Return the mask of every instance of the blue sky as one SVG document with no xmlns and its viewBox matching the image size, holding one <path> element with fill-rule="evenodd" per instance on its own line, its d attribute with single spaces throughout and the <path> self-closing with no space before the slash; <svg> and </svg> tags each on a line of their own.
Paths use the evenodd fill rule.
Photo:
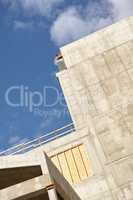
<svg viewBox="0 0 133 200">
<path fill-rule="evenodd" d="M 39 111 L 35 113 L 35 109 L 31 112 L 28 107 L 13 107 L 8 105 L 5 99 L 5 95 L 8 89 L 14 86 L 21 87 L 19 86 L 28 87 L 28 91 L 32 92 L 36 91 L 43 95 L 43 87 L 53 87 L 57 88 L 61 95 L 62 92 L 58 81 L 55 76 L 55 74 L 58 70 L 53 61 L 55 56 L 59 50 L 59 47 L 82 37 L 101 28 L 111 24 L 116 21 L 133 14 L 133 1 L 131 0 L 66 0 L 0 0 L 0 148 L 1 150 L 20 142 L 29 140 L 52 130 L 63 126 L 71 121 L 71 119 L 67 108 L 59 103 L 49 108 L 42 105 L 35 108 Z M 56 96 L 53 90 L 49 89 L 47 93 L 47 100 L 52 103 L 55 100 Z M 19 95 L 17 91 L 12 94 L 12 100 L 17 102 L 19 99 Z"/>
</svg>

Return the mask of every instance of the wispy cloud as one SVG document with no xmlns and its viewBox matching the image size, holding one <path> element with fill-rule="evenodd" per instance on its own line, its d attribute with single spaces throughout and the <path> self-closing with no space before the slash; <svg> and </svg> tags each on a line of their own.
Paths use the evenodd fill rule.
<svg viewBox="0 0 133 200">
<path fill-rule="evenodd" d="M 83 16 L 79 9 L 75 7 L 70 7 L 64 12 L 60 15 L 58 17 L 53 24 L 52 28 L 51 26 L 51 32 L 50 30 L 52 40 L 58 45 L 61 45 L 66 43 L 77 39 L 81 37 L 107 25 L 111 23 L 112 21 L 111 17 L 109 16 L 105 18 L 104 17 L 96 16 L 98 17 L 88 16 L 89 15 Z"/>
<path fill-rule="evenodd" d="M 32 29 L 34 27 L 34 23 L 32 22 L 26 22 L 15 20 L 14 23 L 14 28 L 15 30 L 22 29 L 20 30 L 25 29 Z"/>
<path fill-rule="evenodd" d="M 80 38 L 81 37 L 97 30 L 108 25 L 109 25 L 118 20 L 133 14 L 133 1 L 131 0 L 98 0 L 100 1 L 88 3 L 87 7 L 80 5 L 82 6 L 75 6 L 67 8 L 64 12 L 61 13 L 53 23 L 53 24 L 50 31 L 51 37 L 52 40 L 59 46 L 67 43 Z"/>
<path fill-rule="evenodd" d="M 109 25 L 118 20 L 133 14 L 133 0 L 94 0 L 96 1 L 90 0 L 86 0 L 86 5 L 82 4 L 82 0 L 80 4 L 73 0 L 67 4 L 68 3 L 62 4 L 67 1 L 64 0 L 0 0 L 4 4 L 10 9 L 8 10 L 13 10 L 22 11 L 23 15 L 27 17 L 28 16 L 36 16 L 36 15 L 41 17 L 41 24 L 48 24 L 44 17 L 52 16 L 49 24 L 51 23 L 50 33 L 52 41 L 59 46 L 80 38 L 81 37 L 97 30 L 108 25 Z M 38 24 L 39 22 L 36 17 L 34 18 L 30 18 L 32 22 L 24 22 L 18 19 L 14 22 L 14 29 L 28 29 L 32 27 L 36 27 L 36 20 Z M 65 4 L 66 8 L 63 8 Z"/>
<path fill-rule="evenodd" d="M 112 5 L 112 9 L 113 7 L 112 11 L 114 18 L 118 20 L 119 19 L 121 19 L 125 17 L 129 16 L 133 14 L 133 1 L 131 0 L 108 0 Z"/>
<path fill-rule="evenodd" d="M 0 0 L 3 4 L 7 5 L 10 9 L 16 9 L 20 8 L 21 9 L 25 12 L 29 14 L 30 12 L 30 15 L 43 15 L 41 16 L 49 15 L 49 14 L 53 8 L 54 6 L 54 8 L 58 6 L 58 5 L 64 1 L 65 0 Z"/>
<path fill-rule="evenodd" d="M 13 136 L 9 138 L 8 144 L 11 145 L 18 143 L 20 141 L 20 137 L 18 136 Z"/>
<path fill-rule="evenodd" d="M 20 136 L 16 135 L 9 137 L 8 144 L 9 146 L 21 144 L 28 142 L 30 140 L 27 138 L 21 138 Z"/>
</svg>

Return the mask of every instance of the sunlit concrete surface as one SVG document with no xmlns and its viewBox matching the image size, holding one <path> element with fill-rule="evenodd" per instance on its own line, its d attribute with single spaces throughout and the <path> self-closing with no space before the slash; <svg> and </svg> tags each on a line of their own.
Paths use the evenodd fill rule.
<svg viewBox="0 0 133 200">
<path fill-rule="evenodd" d="M 88 138 L 89 142 L 88 146 L 90 155 L 95 155 L 94 159 L 91 158 L 93 175 L 83 183 L 76 185 L 77 190 L 79 194 L 83 191 L 81 198 L 90 199 L 113 199 L 126 200 L 133 199 L 133 17 L 128 18 L 99 31 L 73 43 L 61 48 L 62 60 L 63 58 L 65 68 L 60 71 L 57 75 L 60 81 L 71 115 L 77 130 L 82 128 L 84 124 L 88 129 Z M 94 163 L 98 158 L 99 167 Z M 85 194 L 83 198 L 83 193 Z"/>
</svg>

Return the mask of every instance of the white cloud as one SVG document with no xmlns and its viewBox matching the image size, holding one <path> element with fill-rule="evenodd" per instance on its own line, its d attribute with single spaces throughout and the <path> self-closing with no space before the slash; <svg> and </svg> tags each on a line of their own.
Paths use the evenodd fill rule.
<svg viewBox="0 0 133 200">
<path fill-rule="evenodd" d="M 76 9 L 77 8 L 70 8 L 64 12 L 60 15 L 58 17 L 54 23 L 51 29 L 51 34 L 52 40 L 58 44 L 59 45 L 63 43 L 71 40 L 76 39 L 88 32 L 88 24 L 80 15 Z"/>
<path fill-rule="evenodd" d="M 120 19 L 131 15 L 133 14 L 133 0 L 107 0 L 111 2 L 109 3 L 112 3 L 113 7 L 113 14 L 116 19 Z"/>
<path fill-rule="evenodd" d="M 55 7 L 64 1 L 65 0 L 0 0 L 3 3 L 7 5 L 11 8 L 14 9 L 18 8 L 18 7 L 23 9 L 23 11 L 24 11 L 30 15 L 34 15 L 35 14 L 44 16 L 49 14 L 53 7 Z"/>
<path fill-rule="evenodd" d="M 51 39 L 58 45 L 60 46 L 77 39 L 81 37 L 97 30 L 103 27 L 112 24 L 114 20 L 115 21 L 133 14 L 133 0 L 101 0 L 100 2 L 88 4 L 88 6 L 79 8 L 78 6 L 72 7 L 70 7 L 58 16 L 56 20 L 54 22 L 52 26 L 50 31 L 51 35 Z"/>
<path fill-rule="evenodd" d="M 103 0 L 91 1 L 87 0 L 88 4 L 84 6 L 82 4 L 68 7 L 66 10 L 60 10 L 60 13 L 52 24 L 50 32 L 52 40 L 58 45 L 62 45 L 77 39 L 81 37 L 97 30 L 105 26 L 109 25 L 113 22 L 133 14 L 133 0 Z M 31 16 L 35 15 L 42 16 L 55 16 L 55 12 L 57 15 L 58 9 L 62 3 L 66 0 L 0 0 L 2 2 L 12 9 L 21 10 L 27 15 L 31 15 Z M 14 27 L 17 29 L 21 29 L 28 28 L 35 25 L 34 22 L 28 23 L 20 22 L 19 20 L 14 22 Z M 45 23 L 43 19 L 41 23 Z M 74 2 L 74 0 L 71 1 Z"/>
<path fill-rule="evenodd" d="M 75 7 L 71 7 L 68 9 L 60 15 L 58 17 L 51 28 L 51 37 L 54 42 L 58 45 L 61 45 L 66 43 L 77 39 L 96 30 L 105 26 L 111 23 L 111 17 L 105 17 L 107 18 L 101 17 L 96 17 L 85 15 L 87 16 L 83 16 L 81 12 Z"/>
</svg>

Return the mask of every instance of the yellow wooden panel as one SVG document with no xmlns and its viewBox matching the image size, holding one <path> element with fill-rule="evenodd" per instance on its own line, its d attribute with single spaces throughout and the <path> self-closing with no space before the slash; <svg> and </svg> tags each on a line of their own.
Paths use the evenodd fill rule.
<svg viewBox="0 0 133 200">
<path fill-rule="evenodd" d="M 85 145 L 81 145 L 80 144 L 79 149 L 81 153 L 84 164 L 86 168 L 87 174 L 88 172 L 88 176 L 90 176 L 92 173 L 91 165 L 89 159 L 87 152 L 84 146 Z"/>
<path fill-rule="evenodd" d="M 72 150 L 75 160 L 79 175 L 80 175 L 81 180 L 83 180 L 87 178 L 88 176 L 84 163 L 80 152 L 78 147 L 73 148 Z"/>
<path fill-rule="evenodd" d="M 69 169 L 70 169 L 73 182 L 76 183 L 80 181 L 80 178 L 76 167 L 75 162 L 73 157 L 72 152 L 73 151 L 69 150 L 65 152 L 68 165 L 69 165 Z"/>
<path fill-rule="evenodd" d="M 70 182 L 72 182 L 71 176 L 68 165 L 66 159 L 65 154 L 63 153 L 59 154 L 58 156 L 62 170 L 63 176 Z"/>
<path fill-rule="evenodd" d="M 59 161 L 57 155 L 55 157 L 54 155 L 51 159 L 55 165 L 59 170 L 61 172 L 62 172 L 60 166 Z"/>
</svg>

